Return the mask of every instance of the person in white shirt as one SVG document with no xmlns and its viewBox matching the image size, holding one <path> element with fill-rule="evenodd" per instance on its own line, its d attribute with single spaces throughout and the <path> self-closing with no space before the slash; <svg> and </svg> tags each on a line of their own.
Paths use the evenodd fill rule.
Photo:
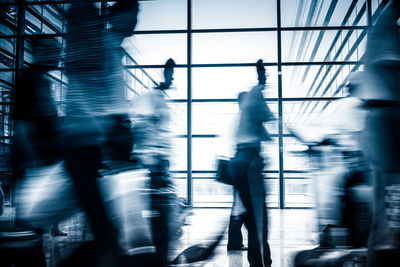
<svg viewBox="0 0 400 267">
<path fill-rule="evenodd" d="M 248 232 L 248 259 L 251 267 L 262 266 L 271 266 L 272 263 L 268 241 L 268 218 L 265 203 L 265 198 L 264 179 L 262 173 L 264 165 L 262 157 L 260 156 L 261 142 L 271 140 L 270 136 L 264 127 L 263 123 L 274 119 L 265 102 L 262 91 L 265 89 L 266 75 L 262 60 L 257 61 L 258 84 L 251 89 L 246 96 L 240 116 L 237 137 L 237 151 L 232 163 L 233 177 L 234 185 L 238 192 L 246 210 L 244 218 L 244 222 Z"/>
<path fill-rule="evenodd" d="M 170 221 L 169 200 L 167 195 L 164 191 L 172 187 L 168 172 L 169 164 L 169 159 L 171 152 L 170 113 L 170 109 L 166 102 L 164 90 L 171 88 L 173 78 L 175 63 L 170 57 L 167 61 L 164 67 L 164 81 L 158 86 L 150 90 L 150 92 L 139 97 L 136 102 L 135 109 L 134 137 L 135 143 L 134 150 L 143 166 L 150 171 L 151 187 L 154 191 L 151 197 L 151 205 L 155 215 L 152 219 L 153 242 L 156 248 L 155 262 L 155 266 L 166 266 L 168 255 L 168 244 L 170 239 L 170 235 L 168 225 Z"/>
</svg>

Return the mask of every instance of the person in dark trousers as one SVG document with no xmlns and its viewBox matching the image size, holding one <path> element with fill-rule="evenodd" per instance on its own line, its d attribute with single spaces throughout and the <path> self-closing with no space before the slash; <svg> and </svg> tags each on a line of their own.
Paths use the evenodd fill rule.
<svg viewBox="0 0 400 267">
<path fill-rule="evenodd" d="M 115 124 L 115 120 L 128 113 L 128 104 L 125 98 L 125 86 L 123 74 L 122 58 L 124 54 L 121 44 L 124 38 L 131 36 L 136 25 L 139 6 L 137 0 L 118 0 L 113 6 L 109 8 L 107 16 L 100 16 L 99 11 L 91 1 L 73 0 L 67 14 L 68 30 L 66 37 L 67 47 L 65 65 L 68 82 L 68 88 L 66 96 L 66 105 L 65 162 L 66 168 L 73 181 L 82 205 L 87 215 L 95 240 L 96 257 L 89 259 L 90 263 L 77 262 L 82 265 L 89 264 L 96 266 L 117 266 L 121 264 L 120 249 L 118 243 L 118 231 L 109 218 L 106 211 L 97 181 L 100 176 L 98 171 L 101 167 L 103 158 L 102 149 L 107 137 Z"/>
<path fill-rule="evenodd" d="M 61 160 L 61 146 L 59 145 L 61 141 L 61 123 L 51 91 L 51 82 L 46 78 L 46 74 L 50 71 L 55 70 L 61 58 L 61 49 L 57 41 L 53 38 L 39 38 L 35 37 L 30 39 L 34 58 L 34 63 L 27 69 L 22 72 L 15 95 L 14 100 L 15 107 L 14 111 L 17 128 L 17 138 L 15 144 L 17 151 L 15 166 L 20 169 L 17 173 L 23 171 L 24 167 L 21 169 L 16 166 L 27 165 L 33 166 L 48 165 Z M 59 229 L 58 224 L 51 226 L 51 234 L 54 236 L 66 236 L 67 234 Z M 25 154 L 26 150 L 32 152 Z M 24 140 L 19 138 L 25 136 Z M 27 158 L 23 158 L 24 153 Z"/>
<path fill-rule="evenodd" d="M 272 262 L 270 252 L 270 248 L 267 240 L 268 236 L 268 218 L 265 203 L 265 197 L 264 180 L 262 172 L 264 166 L 263 159 L 260 155 L 261 145 L 261 141 L 267 141 L 271 139 L 269 135 L 264 127 L 263 123 L 274 119 L 265 102 L 262 92 L 265 88 L 266 79 L 266 75 L 262 60 L 257 61 L 258 84 L 251 89 L 245 99 L 240 117 L 239 125 L 237 135 L 237 151 L 233 161 L 233 176 L 235 189 L 237 189 L 246 211 L 244 217 L 244 222 L 248 232 L 248 260 L 251 267 L 271 266 Z"/>
<path fill-rule="evenodd" d="M 170 108 L 167 104 L 165 97 L 165 90 L 169 89 L 172 85 L 175 63 L 170 57 L 164 65 L 164 81 L 158 86 L 152 89 L 137 100 L 136 115 L 139 120 L 137 127 L 140 130 L 134 135 L 138 137 L 135 146 L 135 151 L 140 154 L 140 161 L 150 172 L 150 186 L 153 190 L 151 197 L 151 205 L 154 216 L 152 220 L 153 241 L 156 248 L 156 254 L 154 258 L 154 266 L 167 266 L 168 262 L 168 245 L 171 239 L 171 234 L 169 226 L 175 218 L 170 218 L 171 212 L 171 207 L 170 195 L 168 191 L 172 186 L 168 171 L 169 167 L 169 158 L 171 154 L 170 112 Z"/>
<path fill-rule="evenodd" d="M 60 58 L 60 48 L 56 39 L 50 38 L 32 37 L 28 39 L 30 41 L 33 55 L 33 64 L 23 71 L 17 81 L 14 98 L 14 114 L 15 132 L 12 150 L 13 156 L 13 169 L 14 173 L 13 188 L 15 189 L 16 185 L 22 178 L 26 169 L 54 164 L 61 159 L 60 136 L 60 124 L 56 106 L 51 91 L 51 81 L 45 76 L 51 71 L 57 68 Z M 35 266 L 46 266 L 44 255 L 41 251 L 37 251 L 38 259 Z M 15 224 L 18 227 L 26 227 L 27 222 L 22 222 L 19 218 L 17 209 Z"/>
<path fill-rule="evenodd" d="M 227 249 L 228 251 L 241 250 L 245 250 L 248 248 L 243 245 L 243 238 L 242 234 L 241 229 L 244 223 L 243 219 L 243 215 L 245 210 L 242 202 L 241 202 L 239 194 L 237 190 L 234 190 L 234 200 L 231 212 L 228 231 L 228 240 Z M 244 100 L 248 92 L 241 92 L 238 97 L 239 112 L 237 120 L 237 125 L 239 123 L 240 113 L 243 107 Z M 234 130 L 236 133 L 238 125 L 236 127 Z"/>
<path fill-rule="evenodd" d="M 58 147 L 60 134 L 60 128 L 57 111 L 52 95 L 50 81 L 46 78 L 46 74 L 57 67 L 60 57 L 60 49 L 56 40 L 52 38 L 41 39 L 37 37 L 30 40 L 33 53 L 34 63 L 28 68 L 22 71 L 21 75 L 18 80 L 14 98 L 15 141 L 13 147 L 14 157 L 14 167 L 19 173 L 28 167 L 38 166 L 51 164 L 60 159 L 60 148 Z"/>
<path fill-rule="evenodd" d="M 242 213 L 243 205 L 241 202 L 238 192 L 235 189 L 234 196 L 234 201 L 230 217 L 228 232 L 228 240 L 227 249 L 228 251 L 243 250 L 247 250 L 247 248 L 243 243 L 243 238 L 242 234 L 241 229 L 244 223 L 244 213 Z"/>
</svg>

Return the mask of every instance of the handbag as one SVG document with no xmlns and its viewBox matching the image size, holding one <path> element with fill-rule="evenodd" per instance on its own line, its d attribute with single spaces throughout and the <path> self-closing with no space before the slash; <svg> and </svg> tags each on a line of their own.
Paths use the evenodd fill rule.
<svg viewBox="0 0 400 267">
<path fill-rule="evenodd" d="M 143 169 L 120 169 L 117 171 L 114 170 L 107 173 L 103 173 L 103 177 L 98 180 L 99 187 L 104 201 L 106 210 L 110 219 L 118 231 L 118 237 L 119 245 L 127 255 L 134 255 L 155 253 L 155 248 L 153 244 L 153 239 L 151 229 L 151 219 L 152 213 L 149 204 L 150 198 L 149 198 L 151 190 L 146 188 L 150 179 L 147 171 Z"/>
<path fill-rule="evenodd" d="M 217 162 L 217 167 L 216 180 L 222 183 L 230 185 L 233 185 L 233 178 L 232 165 L 232 161 L 227 159 L 218 159 Z"/>
<path fill-rule="evenodd" d="M 45 166 L 30 168 L 26 169 L 20 183 L 17 184 L 16 193 L 16 219 L 35 227 L 46 228 L 55 224 L 62 220 L 67 218 L 75 213 L 78 208 L 78 200 L 72 180 L 68 175 L 63 161 L 61 161 L 54 164 Z"/>
</svg>

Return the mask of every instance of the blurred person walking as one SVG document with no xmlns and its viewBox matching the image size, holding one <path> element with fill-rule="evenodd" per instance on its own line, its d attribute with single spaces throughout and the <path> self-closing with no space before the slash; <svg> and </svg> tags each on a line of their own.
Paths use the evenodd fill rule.
<svg viewBox="0 0 400 267">
<path fill-rule="evenodd" d="M 172 204 L 168 192 L 172 187 L 172 183 L 170 179 L 168 171 L 171 152 L 170 114 L 170 110 L 165 98 L 165 90 L 168 90 L 172 85 L 175 63 L 170 57 L 164 65 L 164 81 L 158 86 L 150 90 L 150 92 L 139 97 L 135 104 L 136 127 L 134 125 L 135 133 L 135 153 L 138 153 L 141 163 L 150 171 L 151 185 L 150 185 L 153 190 L 151 197 L 151 205 L 153 213 L 152 224 L 153 240 L 156 247 L 156 254 L 154 258 L 154 262 L 155 266 L 167 266 L 168 258 L 168 244 L 171 239 L 171 232 L 168 225 L 172 223 L 170 204 Z"/>
<path fill-rule="evenodd" d="M 18 80 L 15 92 L 14 99 L 15 139 L 13 143 L 14 167 L 19 178 L 26 168 L 46 165 L 51 164 L 60 159 L 60 147 L 58 147 L 60 134 L 60 125 L 56 106 L 52 94 L 50 81 L 46 76 L 50 71 L 55 70 L 58 65 L 60 58 L 60 48 L 58 42 L 53 38 L 42 39 L 38 37 L 32 37 L 31 43 L 33 54 L 33 64 L 22 72 Z"/>
<path fill-rule="evenodd" d="M 67 47 L 65 64 L 68 81 L 68 90 L 66 96 L 66 103 L 65 164 L 68 172 L 72 178 L 84 209 L 88 217 L 94 236 L 97 254 L 86 263 L 80 262 L 81 265 L 90 264 L 97 266 L 117 266 L 120 262 L 118 258 L 119 250 L 117 238 L 117 231 L 108 218 L 96 179 L 100 177 L 98 170 L 101 166 L 103 156 L 101 149 L 117 120 L 121 122 L 121 116 L 127 119 L 128 104 L 125 98 L 125 86 L 123 74 L 122 58 L 124 54 L 121 44 L 124 38 L 131 36 L 136 25 L 139 6 L 137 0 L 117 0 L 115 4 L 109 8 L 107 16 L 100 16 L 99 11 L 92 1 L 73 0 L 67 15 L 68 31 L 66 38 Z M 125 143 L 129 148 L 129 139 Z M 105 27 L 108 21 L 110 27 Z"/>
<path fill-rule="evenodd" d="M 387 5 L 375 23 L 369 30 L 367 45 L 365 67 L 365 81 L 362 98 L 366 101 L 365 105 L 368 109 L 365 128 L 362 134 L 363 151 L 371 165 L 373 176 L 373 197 L 372 224 L 368 244 L 368 266 L 397 266 L 400 258 L 400 140 L 400 48 L 399 29 L 397 23 L 400 16 L 400 1 L 392 0 Z"/>
<path fill-rule="evenodd" d="M 241 199 L 246 210 L 244 217 L 244 222 L 248 232 L 248 259 L 251 267 L 264 266 L 271 266 L 272 263 L 268 241 L 268 217 L 265 202 L 265 195 L 264 180 L 262 172 L 264 166 L 263 159 L 260 155 L 261 147 L 261 142 L 272 140 L 264 127 L 263 123 L 275 119 L 266 104 L 262 92 L 265 88 L 266 80 L 267 76 L 263 64 L 262 60 L 258 60 L 256 65 L 258 77 L 258 84 L 251 89 L 246 96 L 240 116 L 239 125 L 237 135 L 237 151 L 233 161 L 233 172 L 234 186 L 238 191 Z"/>
<path fill-rule="evenodd" d="M 51 91 L 51 82 L 46 76 L 51 71 L 57 69 L 60 59 L 61 49 L 59 44 L 55 38 L 49 38 L 31 37 L 30 40 L 33 56 L 33 64 L 23 71 L 17 80 L 14 98 L 14 114 L 15 132 L 12 149 L 13 161 L 13 191 L 15 191 L 17 184 L 21 182 L 22 177 L 28 168 L 34 168 L 51 165 L 61 160 L 61 154 L 60 139 L 61 127 L 56 106 Z M 43 254 L 41 259 L 38 258 L 35 266 L 45 266 L 46 262 Z M 22 226 L 28 222 L 21 222 L 17 209 L 16 226 Z M 59 230 L 57 225 L 54 225 L 52 230 L 57 229 L 57 235 L 66 234 Z M 39 258 L 42 252 L 37 252 Z"/>
</svg>

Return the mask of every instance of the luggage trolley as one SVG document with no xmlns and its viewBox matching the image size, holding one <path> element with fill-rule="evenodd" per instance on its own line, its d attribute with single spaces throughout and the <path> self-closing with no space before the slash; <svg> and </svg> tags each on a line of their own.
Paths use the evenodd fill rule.
<svg viewBox="0 0 400 267">
<path fill-rule="evenodd" d="M 322 134 L 309 136 L 310 131 L 303 129 L 291 129 L 292 134 L 309 147 L 305 152 L 309 159 L 313 170 L 317 224 L 319 235 L 319 247 L 299 252 L 295 257 L 294 266 L 334 266 L 362 266 L 366 265 L 366 238 L 368 234 L 369 209 L 371 196 L 371 186 L 358 176 L 364 171 L 353 168 L 360 164 L 359 155 L 356 151 L 351 152 L 347 151 L 327 135 Z"/>
</svg>

